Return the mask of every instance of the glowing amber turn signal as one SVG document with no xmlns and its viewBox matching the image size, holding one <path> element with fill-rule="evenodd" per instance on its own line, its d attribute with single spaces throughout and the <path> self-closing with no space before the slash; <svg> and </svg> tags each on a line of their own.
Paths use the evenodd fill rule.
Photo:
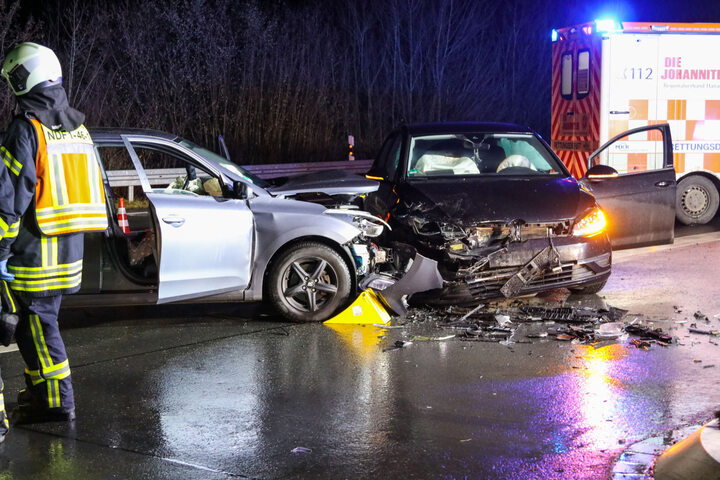
<svg viewBox="0 0 720 480">
<path fill-rule="evenodd" d="M 600 208 L 597 207 L 580 220 L 576 222 L 573 228 L 573 235 L 578 236 L 591 237 L 600 234 L 606 229 L 607 225 L 606 219 L 604 214 Z"/>
</svg>

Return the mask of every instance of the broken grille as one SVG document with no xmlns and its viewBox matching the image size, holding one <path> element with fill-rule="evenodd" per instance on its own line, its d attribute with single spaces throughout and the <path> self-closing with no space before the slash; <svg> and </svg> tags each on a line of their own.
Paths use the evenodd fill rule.
<svg viewBox="0 0 720 480">
<path fill-rule="evenodd" d="M 563 264 L 557 272 L 546 272 L 535 278 L 529 282 L 526 288 L 531 289 L 535 287 L 550 287 L 568 282 L 581 282 L 584 280 L 589 280 L 599 273 L 587 264 L 575 265 L 577 264 Z M 471 295 L 478 296 L 499 292 L 501 288 L 514 274 L 518 272 L 519 267 L 509 267 L 507 268 L 497 269 L 466 279 Z M 605 259 L 600 259 L 593 264 L 604 270 L 610 266 L 610 261 L 609 256 Z"/>
</svg>

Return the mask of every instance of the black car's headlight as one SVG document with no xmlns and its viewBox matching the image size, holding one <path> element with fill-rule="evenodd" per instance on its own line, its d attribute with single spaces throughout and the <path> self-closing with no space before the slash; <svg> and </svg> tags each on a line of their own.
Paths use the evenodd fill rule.
<svg viewBox="0 0 720 480">
<path fill-rule="evenodd" d="M 599 234 L 606 230 L 607 224 L 605 216 L 600 207 L 596 207 L 575 223 L 573 229 L 573 235 L 576 236 L 591 237 Z"/>
</svg>

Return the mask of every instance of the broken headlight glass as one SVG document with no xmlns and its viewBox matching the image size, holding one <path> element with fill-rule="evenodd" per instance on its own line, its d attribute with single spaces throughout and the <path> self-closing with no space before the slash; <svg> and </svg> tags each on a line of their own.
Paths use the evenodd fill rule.
<svg viewBox="0 0 720 480">
<path fill-rule="evenodd" d="M 414 232 L 419 235 L 429 236 L 440 235 L 446 240 L 453 240 L 467 237 L 466 232 L 461 228 L 453 224 L 442 222 L 425 220 L 417 217 L 413 217 L 411 222 Z"/>
</svg>

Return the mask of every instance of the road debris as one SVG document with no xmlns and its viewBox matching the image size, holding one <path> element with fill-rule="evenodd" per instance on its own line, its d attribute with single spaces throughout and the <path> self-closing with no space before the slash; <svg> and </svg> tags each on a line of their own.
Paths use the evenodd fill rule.
<svg viewBox="0 0 720 480">
<path fill-rule="evenodd" d="M 295 454 L 304 453 L 311 453 L 312 451 L 312 449 L 310 448 L 299 446 L 291 450 L 291 453 Z"/>
<path fill-rule="evenodd" d="M 407 347 L 413 343 L 412 341 L 407 341 L 397 340 L 393 345 L 393 346 L 383 349 L 383 352 L 391 351 Z"/>
</svg>

